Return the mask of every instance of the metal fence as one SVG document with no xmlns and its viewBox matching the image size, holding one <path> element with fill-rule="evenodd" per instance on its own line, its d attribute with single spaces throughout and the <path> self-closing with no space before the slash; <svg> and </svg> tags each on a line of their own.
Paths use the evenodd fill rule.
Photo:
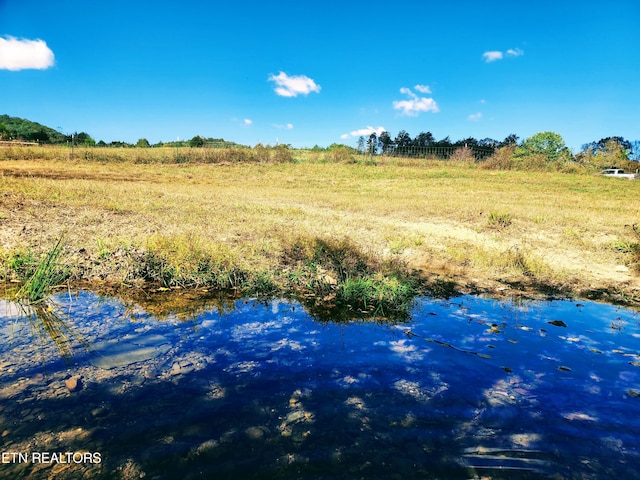
<svg viewBox="0 0 640 480">
<path fill-rule="evenodd" d="M 495 149 L 490 147 L 468 146 L 433 146 L 419 147 L 415 146 L 399 147 L 394 146 L 387 149 L 382 155 L 393 157 L 426 158 L 448 159 L 454 157 L 462 157 L 466 155 L 471 155 L 476 161 L 480 161 L 486 159 L 494 153 Z"/>
</svg>

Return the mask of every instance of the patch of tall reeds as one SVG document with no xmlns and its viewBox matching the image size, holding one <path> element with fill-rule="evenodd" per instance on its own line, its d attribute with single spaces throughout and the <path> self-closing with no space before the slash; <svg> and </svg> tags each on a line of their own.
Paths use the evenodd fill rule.
<svg viewBox="0 0 640 480">
<path fill-rule="evenodd" d="M 36 304 L 45 300 L 51 292 L 53 288 L 59 285 L 65 278 L 67 274 L 61 264 L 60 259 L 64 245 L 64 241 L 62 236 L 56 243 L 44 256 L 36 266 L 35 269 L 25 281 L 16 293 L 16 300 L 32 304 Z"/>
</svg>

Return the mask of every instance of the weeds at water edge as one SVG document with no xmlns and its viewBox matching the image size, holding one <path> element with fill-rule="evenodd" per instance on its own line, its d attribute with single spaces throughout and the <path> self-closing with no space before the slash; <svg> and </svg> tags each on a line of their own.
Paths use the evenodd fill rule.
<svg viewBox="0 0 640 480">
<path fill-rule="evenodd" d="M 60 258 L 64 245 L 64 241 L 61 237 L 55 245 L 42 259 L 31 276 L 24 282 L 16 294 L 16 300 L 34 304 L 41 302 L 46 299 L 51 292 L 53 288 L 60 284 L 66 278 L 67 274 L 65 270 L 60 263 Z"/>
</svg>

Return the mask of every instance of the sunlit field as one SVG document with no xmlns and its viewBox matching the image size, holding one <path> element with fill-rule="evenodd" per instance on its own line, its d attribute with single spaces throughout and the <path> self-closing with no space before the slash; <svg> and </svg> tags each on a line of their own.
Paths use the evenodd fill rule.
<svg viewBox="0 0 640 480">
<path fill-rule="evenodd" d="M 640 182 L 607 178 L 587 172 L 569 173 L 486 169 L 474 162 L 373 157 L 335 158 L 325 153 L 265 149 L 258 157 L 239 158 L 253 153 L 228 153 L 230 159 L 206 160 L 207 151 L 197 152 L 202 158 L 189 156 L 194 149 L 155 151 L 151 149 L 22 148 L 2 151 L 0 166 L 0 274 L 6 284 L 22 281 L 36 261 L 63 239 L 61 263 L 66 272 L 66 282 L 170 288 L 222 288 L 258 294 L 309 294 L 331 303 L 337 295 L 361 295 L 362 308 L 368 308 L 366 295 L 378 298 L 402 284 L 444 295 L 443 289 L 511 294 L 521 291 L 602 297 L 632 303 L 638 300 L 638 235 Z M 360 287 L 372 290 L 362 294 Z"/>
</svg>

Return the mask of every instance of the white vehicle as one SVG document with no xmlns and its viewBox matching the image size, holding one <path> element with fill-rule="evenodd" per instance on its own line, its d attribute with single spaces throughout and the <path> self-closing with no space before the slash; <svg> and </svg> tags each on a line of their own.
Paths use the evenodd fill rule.
<svg viewBox="0 0 640 480">
<path fill-rule="evenodd" d="M 610 169 L 602 170 L 601 174 L 605 176 L 620 178 L 624 178 L 632 180 L 636 179 L 638 175 L 633 173 L 625 173 L 625 171 L 621 169 L 613 168 Z"/>
</svg>

